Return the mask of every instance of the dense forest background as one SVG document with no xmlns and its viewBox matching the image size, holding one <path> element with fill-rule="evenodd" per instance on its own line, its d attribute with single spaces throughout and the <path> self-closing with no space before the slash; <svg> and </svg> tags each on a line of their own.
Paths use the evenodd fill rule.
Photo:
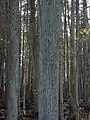
<svg viewBox="0 0 90 120">
<path fill-rule="evenodd" d="M 90 120 L 90 5 L 89 0 L 0 0 L 0 120 Z"/>
</svg>

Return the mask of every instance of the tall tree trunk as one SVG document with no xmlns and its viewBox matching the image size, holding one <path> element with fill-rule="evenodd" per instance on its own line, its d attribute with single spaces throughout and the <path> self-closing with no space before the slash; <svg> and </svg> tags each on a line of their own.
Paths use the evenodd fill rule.
<svg viewBox="0 0 90 120">
<path fill-rule="evenodd" d="M 79 88 L 79 85 L 81 77 L 81 69 L 80 69 L 82 64 L 82 60 L 81 56 L 82 50 L 80 44 L 79 40 L 80 42 L 79 37 L 79 0 L 76 0 L 76 96 L 77 110 L 77 119 L 79 119 L 79 101 L 78 103 L 79 99 L 79 90 L 78 92 Z"/>
<path fill-rule="evenodd" d="M 23 112 L 25 115 L 25 109 L 26 101 L 25 103 L 26 97 L 25 98 L 26 91 L 26 87 L 25 74 L 26 74 L 25 71 L 26 67 L 25 69 L 25 22 L 24 24 L 25 20 L 25 10 L 24 12 L 23 25 L 23 39 L 22 43 L 23 41 L 22 45 L 23 43 L 22 48 L 22 93 L 23 107 Z"/>
<path fill-rule="evenodd" d="M 87 101 L 87 76 L 88 72 L 87 69 L 87 40 L 86 36 L 84 37 L 83 38 L 83 72 L 84 86 L 84 100 Z M 88 23 L 87 10 L 87 4 L 86 0 L 83 0 L 83 19 L 82 23 L 83 21 L 82 28 L 83 29 L 84 29 L 88 27 Z"/>
<path fill-rule="evenodd" d="M 59 118 L 60 120 L 64 120 L 64 114 L 63 107 L 64 99 L 63 101 L 64 97 L 64 83 L 66 82 L 65 79 L 65 39 L 63 39 L 63 31 L 62 27 L 63 29 L 62 19 L 60 19 L 60 25 L 61 23 L 60 28 L 60 42 L 59 47 L 60 45 L 59 50 Z M 60 11 L 60 16 L 62 16 L 63 10 L 63 5 L 60 4 L 60 9 L 61 13 Z"/>
<path fill-rule="evenodd" d="M 70 100 L 71 98 L 71 103 L 75 108 L 76 102 L 76 93 L 75 95 L 76 90 L 76 86 L 74 85 L 76 85 L 76 81 L 75 68 L 75 44 L 74 31 L 75 27 L 74 29 L 75 25 L 74 23 L 75 19 L 75 0 L 72 0 L 71 3 L 71 24 L 70 37 L 70 77 L 71 91 Z"/>
<path fill-rule="evenodd" d="M 7 101 L 8 111 L 7 116 L 7 120 L 17 120 L 18 118 L 18 101 L 19 85 L 19 79 L 20 81 L 19 76 L 19 54 L 20 50 L 19 52 L 20 35 L 19 32 L 20 34 L 19 27 L 20 27 L 19 24 L 19 0 L 10 0 L 10 22 L 9 20 L 10 24 L 10 31 L 9 31 L 10 33 L 8 47 L 8 77 L 7 86 L 8 92 Z"/>
<path fill-rule="evenodd" d="M 64 48 L 65 50 L 64 50 L 64 61 L 65 61 L 65 64 L 64 64 L 64 69 L 66 69 L 64 70 L 64 74 L 66 73 L 67 74 L 67 78 L 66 77 L 64 78 L 64 82 L 65 82 L 65 91 L 64 91 L 64 94 L 65 94 L 65 99 L 67 99 L 67 95 L 68 95 L 69 91 L 68 91 L 68 80 L 70 80 L 68 79 L 68 72 L 70 71 L 68 70 L 69 66 L 68 66 L 68 62 L 69 60 L 68 60 L 68 35 L 67 35 L 67 20 L 66 19 L 67 19 L 67 4 L 66 3 L 67 3 L 67 0 L 64 0 L 64 8 L 66 9 L 64 10 Z M 65 72 L 65 71 L 67 71 Z M 64 75 L 64 76 L 66 76 Z M 66 79 L 65 79 L 66 78 Z"/>
<path fill-rule="evenodd" d="M 66 34 L 67 40 L 67 77 L 68 83 L 68 87 L 69 95 L 68 93 L 69 96 L 69 100 L 70 98 L 71 91 L 70 78 L 70 36 L 69 38 L 68 34 L 70 31 L 70 13 L 69 8 L 70 10 L 69 5 L 69 1 L 67 0 L 67 8 L 68 14 L 67 12 L 68 17 L 67 15 L 68 18 L 67 23 L 67 36 Z M 69 27 L 69 31 L 68 29 Z"/>
<path fill-rule="evenodd" d="M 38 89 L 39 75 L 39 38 L 37 37 L 36 28 L 36 20 L 35 15 L 36 11 L 35 4 L 35 0 L 31 0 L 31 25 L 32 33 L 33 47 L 32 45 L 33 49 L 33 56 L 34 62 L 35 74 L 34 78 L 35 77 L 33 81 L 33 86 L 32 84 L 33 88 L 34 102 L 36 108 L 37 110 L 38 102 Z"/>
<path fill-rule="evenodd" d="M 59 56 L 60 60 L 59 58 L 59 118 L 60 120 L 64 120 L 64 114 L 63 109 L 64 99 L 63 95 L 64 97 L 64 91 L 63 93 L 64 87 L 65 78 L 65 74 L 64 69 L 65 71 L 64 67 L 65 63 L 64 65 L 65 61 L 65 57 L 63 56 L 64 54 L 64 49 L 63 45 L 64 47 L 64 42 L 62 37 L 61 38 L 60 49 Z M 62 36 L 62 34 L 60 35 Z M 62 54 L 61 55 L 61 53 L 62 53 Z"/>
<path fill-rule="evenodd" d="M 21 85 L 21 81 L 22 77 L 21 79 L 22 75 L 22 71 L 21 73 L 22 68 L 21 65 L 22 61 L 21 54 L 22 51 L 21 46 L 21 41 L 22 31 L 21 27 L 22 27 L 21 21 L 22 17 L 21 19 L 22 6 L 22 0 L 20 0 L 20 4 L 19 2 L 20 8 L 19 14 L 20 16 L 20 25 L 19 23 L 20 27 L 20 35 L 19 48 L 20 52 L 19 55 L 19 73 L 20 77 L 19 86 L 19 90 L 18 103 L 18 114 L 20 114 L 21 110 L 20 105 L 21 103 L 21 99 L 20 101 L 21 98 L 20 97 Z"/>
<path fill-rule="evenodd" d="M 61 28 L 60 17 L 61 10 L 60 7 L 61 1 L 59 0 L 50 0 L 46 1 L 44 0 L 40 0 L 39 6 L 40 14 L 40 73 L 39 90 L 39 120 L 57 120 L 59 119 L 58 110 L 58 102 L 59 96 L 58 98 L 59 92 L 58 94 L 59 88 L 59 50 L 60 32 L 60 26 Z"/>
</svg>

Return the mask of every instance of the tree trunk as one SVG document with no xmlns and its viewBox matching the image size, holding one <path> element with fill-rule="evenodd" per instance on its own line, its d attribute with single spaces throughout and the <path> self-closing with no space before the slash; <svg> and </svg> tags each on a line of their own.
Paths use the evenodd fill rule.
<svg viewBox="0 0 90 120">
<path fill-rule="evenodd" d="M 59 50 L 60 32 L 61 26 L 60 15 L 61 11 L 60 6 L 60 0 L 50 0 L 46 1 L 44 0 L 40 0 L 39 6 L 40 18 L 40 73 L 39 90 L 39 120 L 58 120 L 59 118 L 58 112 L 58 107 L 59 103 L 58 102 L 59 96 L 58 90 L 59 92 Z"/>
<path fill-rule="evenodd" d="M 76 97 L 77 111 L 77 119 L 79 119 L 79 101 L 78 103 L 79 99 L 79 93 L 81 93 L 77 90 L 79 90 L 79 85 L 81 77 L 81 69 L 80 69 L 82 64 L 82 60 L 81 55 L 82 51 L 81 46 L 79 40 L 80 42 L 79 37 L 79 0 L 76 0 Z"/>
<path fill-rule="evenodd" d="M 75 10 L 74 12 L 75 8 L 75 0 L 72 0 L 71 3 L 72 7 L 71 5 L 71 24 L 70 37 L 70 77 L 71 91 L 70 100 L 71 98 L 71 103 L 75 108 L 76 100 L 76 93 L 75 95 L 76 89 L 76 85 L 75 87 L 76 83 L 75 69 L 75 44 L 74 31 L 75 23 L 74 25 L 75 17 Z"/>
<path fill-rule="evenodd" d="M 19 79 L 20 81 L 19 76 L 19 51 L 20 53 L 19 48 L 19 44 L 20 36 L 19 32 L 20 34 L 19 28 L 20 30 L 19 26 L 20 28 L 19 21 L 19 0 L 10 0 L 10 22 L 9 20 L 10 24 L 10 31 L 9 31 L 10 33 L 8 47 L 8 74 L 7 89 L 8 90 L 7 101 L 8 110 L 7 115 L 7 120 L 17 120 L 18 118 L 18 101 L 19 85 Z"/>
</svg>

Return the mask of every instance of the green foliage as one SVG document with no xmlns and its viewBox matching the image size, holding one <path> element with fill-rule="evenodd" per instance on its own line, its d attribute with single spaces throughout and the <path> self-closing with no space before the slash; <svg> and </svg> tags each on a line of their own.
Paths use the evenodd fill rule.
<svg viewBox="0 0 90 120">
<path fill-rule="evenodd" d="M 89 35 L 90 33 L 90 27 L 84 29 L 80 29 L 79 34 L 83 36 L 85 35 Z"/>
</svg>

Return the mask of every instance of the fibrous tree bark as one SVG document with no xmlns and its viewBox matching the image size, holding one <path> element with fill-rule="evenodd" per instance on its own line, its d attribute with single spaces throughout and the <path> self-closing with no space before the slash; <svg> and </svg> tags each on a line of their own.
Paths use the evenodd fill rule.
<svg viewBox="0 0 90 120">
<path fill-rule="evenodd" d="M 39 8 L 40 18 L 39 16 L 40 24 L 40 73 L 39 90 L 39 108 L 38 106 L 39 114 L 39 120 L 57 120 L 59 119 L 58 112 L 58 100 L 59 80 L 59 49 L 60 33 L 60 29 L 61 25 L 60 20 L 60 11 L 61 13 L 60 4 L 61 4 L 60 0 L 50 0 L 44 1 L 46 0 L 40 0 L 39 3 Z"/>
<path fill-rule="evenodd" d="M 38 102 L 38 88 L 39 74 L 39 37 L 38 39 L 37 35 L 36 26 L 37 28 L 36 21 L 36 15 L 35 17 L 36 11 L 35 0 L 31 0 L 30 2 L 31 8 L 31 19 L 30 17 L 31 29 L 32 36 L 33 46 L 32 44 L 33 54 L 34 65 L 35 75 L 33 81 L 32 88 L 33 86 L 33 91 L 34 103 L 37 110 Z"/>
<path fill-rule="evenodd" d="M 8 92 L 7 99 L 7 105 L 8 109 L 7 116 L 7 120 L 17 120 L 18 118 L 18 103 L 19 87 L 19 79 L 20 81 L 19 76 L 19 51 L 20 53 L 19 48 L 19 44 L 20 36 L 19 32 L 20 34 L 19 28 L 20 30 L 19 22 L 20 24 L 19 19 L 19 0 L 10 0 L 9 4 L 10 3 L 9 7 L 10 5 L 10 15 L 9 13 L 10 17 L 9 15 L 10 18 L 9 23 L 10 27 L 9 31 L 9 35 L 8 50 L 8 73 L 7 88 Z"/>
<path fill-rule="evenodd" d="M 87 50 L 88 52 L 87 47 L 87 38 L 84 34 L 83 39 L 83 73 L 84 87 L 84 101 L 87 101 L 87 90 L 88 84 L 87 86 L 88 81 L 87 77 L 88 73 L 87 67 L 88 69 L 87 62 Z M 87 10 L 87 1 L 85 0 L 83 0 L 83 15 L 82 24 L 82 28 L 83 30 L 88 27 L 88 23 Z"/>
<path fill-rule="evenodd" d="M 79 90 L 78 92 L 79 88 L 79 85 L 81 77 L 81 72 L 82 60 L 81 56 L 82 58 L 81 54 L 82 52 L 81 45 L 82 45 L 80 40 L 79 39 L 79 0 L 76 0 L 76 98 L 77 112 L 77 118 L 79 118 L 79 101 L 78 103 L 79 99 Z"/>
<path fill-rule="evenodd" d="M 75 68 L 75 40 L 74 33 L 75 33 L 74 31 L 75 27 L 74 29 L 75 25 L 75 21 L 74 23 L 75 19 L 75 0 L 72 0 L 71 3 L 71 23 L 70 36 L 70 81 L 71 87 L 70 85 L 71 89 L 71 95 L 70 93 L 71 104 L 74 105 L 76 104 L 76 93 L 75 95 L 76 89 L 74 88 L 76 88 L 75 84 L 76 86 L 76 81 Z"/>
</svg>

